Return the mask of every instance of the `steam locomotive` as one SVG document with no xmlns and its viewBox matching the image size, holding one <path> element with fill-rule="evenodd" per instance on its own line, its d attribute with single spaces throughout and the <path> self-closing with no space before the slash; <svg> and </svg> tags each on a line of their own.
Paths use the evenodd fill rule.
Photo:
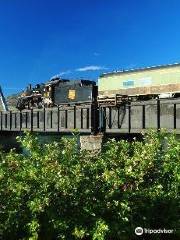
<svg viewBox="0 0 180 240">
<path fill-rule="evenodd" d="M 52 79 L 46 83 L 38 84 L 33 88 L 30 84 L 25 91 L 21 95 L 18 99 L 16 108 L 17 107 L 19 110 L 35 108 L 50 107 L 63 105 L 84 104 L 95 102 L 97 99 L 97 87 L 95 81 L 85 80 L 74 80 L 62 79 L 58 77 Z"/>
</svg>

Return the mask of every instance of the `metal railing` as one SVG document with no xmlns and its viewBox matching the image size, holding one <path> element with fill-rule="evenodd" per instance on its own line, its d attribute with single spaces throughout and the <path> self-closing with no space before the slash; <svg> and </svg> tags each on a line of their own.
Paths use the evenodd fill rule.
<svg viewBox="0 0 180 240">
<path fill-rule="evenodd" d="M 72 132 L 75 128 L 80 132 L 85 132 L 90 133 L 96 131 L 96 129 L 94 129 L 97 125 L 95 116 L 97 109 L 96 105 L 91 104 L 91 105 L 80 106 L 62 107 L 51 108 L 37 109 L 26 110 L 20 111 L 7 111 L 9 112 L 1 111 L 0 114 L 0 131 L 24 131 L 26 130 L 38 132 Z"/>
</svg>

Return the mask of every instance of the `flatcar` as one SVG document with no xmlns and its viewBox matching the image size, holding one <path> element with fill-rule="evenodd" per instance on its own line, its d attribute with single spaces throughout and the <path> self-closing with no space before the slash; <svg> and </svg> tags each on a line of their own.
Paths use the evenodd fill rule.
<svg viewBox="0 0 180 240">
<path fill-rule="evenodd" d="M 149 67 L 145 68 L 125 70 L 117 71 L 103 74 L 99 77 L 98 82 L 98 99 L 99 103 L 105 103 L 103 104 L 114 102 L 117 104 L 119 102 L 121 103 L 123 99 L 128 99 L 132 101 L 141 100 L 147 100 L 155 98 L 165 98 L 180 97 L 180 64 L 172 64 L 170 65 L 166 65 Z"/>
<path fill-rule="evenodd" d="M 45 83 L 41 84 L 37 84 L 34 88 L 30 85 L 21 95 L 18 99 L 17 104 L 17 108 L 20 110 L 34 108 L 50 107 L 63 105 L 84 104 L 95 102 L 97 99 L 97 89 L 96 82 L 88 80 L 71 80 L 58 78 L 54 78 L 49 81 Z"/>
</svg>

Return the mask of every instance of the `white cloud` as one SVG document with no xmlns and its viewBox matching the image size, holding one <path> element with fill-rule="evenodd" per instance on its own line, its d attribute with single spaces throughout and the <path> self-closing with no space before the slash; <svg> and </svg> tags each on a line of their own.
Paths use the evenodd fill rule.
<svg viewBox="0 0 180 240">
<path fill-rule="evenodd" d="M 60 76 L 68 74 L 70 74 L 72 72 L 69 70 L 61 72 L 58 74 Z"/>
<path fill-rule="evenodd" d="M 88 66 L 87 66 L 79 68 L 73 70 L 69 70 L 60 72 L 57 74 L 51 77 L 51 79 L 58 77 L 61 77 L 65 75 L 71 74 L 76 71 L 79 72 L 94 71 L 104 70 L 109 69 L 103 66 L 91 65 L 90 65 Z"/>
<path fill-rule="evenodd" d="M 60 77 L 64 75 L 70 74 L 72 71 L 70 70 L 66 70 L 68 71 L 64 71 L 60 72 L 57 74 L 51 77 L 51 79 L 58 77 Z"/>
<path fill-rule="evenodd" d="M 90 65 L 91 66 L 87 66 L 76 69 L 76 71 L 84 72 L 87 71 L 95 71 L 108 69 L 102 66 Z"/>
</svg>

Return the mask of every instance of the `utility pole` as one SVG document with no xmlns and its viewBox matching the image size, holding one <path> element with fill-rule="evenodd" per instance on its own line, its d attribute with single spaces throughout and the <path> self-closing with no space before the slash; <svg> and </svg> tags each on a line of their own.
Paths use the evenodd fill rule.
<svg viewBox="0 0 180 240">
<path fill-rule="evenodd" d="M 3 108 L 4 111 L 8 111 L 8 106 L 5 98 L 1 87 L 0 85 L 0 100 L 2 104 Z"/>
</svg>

